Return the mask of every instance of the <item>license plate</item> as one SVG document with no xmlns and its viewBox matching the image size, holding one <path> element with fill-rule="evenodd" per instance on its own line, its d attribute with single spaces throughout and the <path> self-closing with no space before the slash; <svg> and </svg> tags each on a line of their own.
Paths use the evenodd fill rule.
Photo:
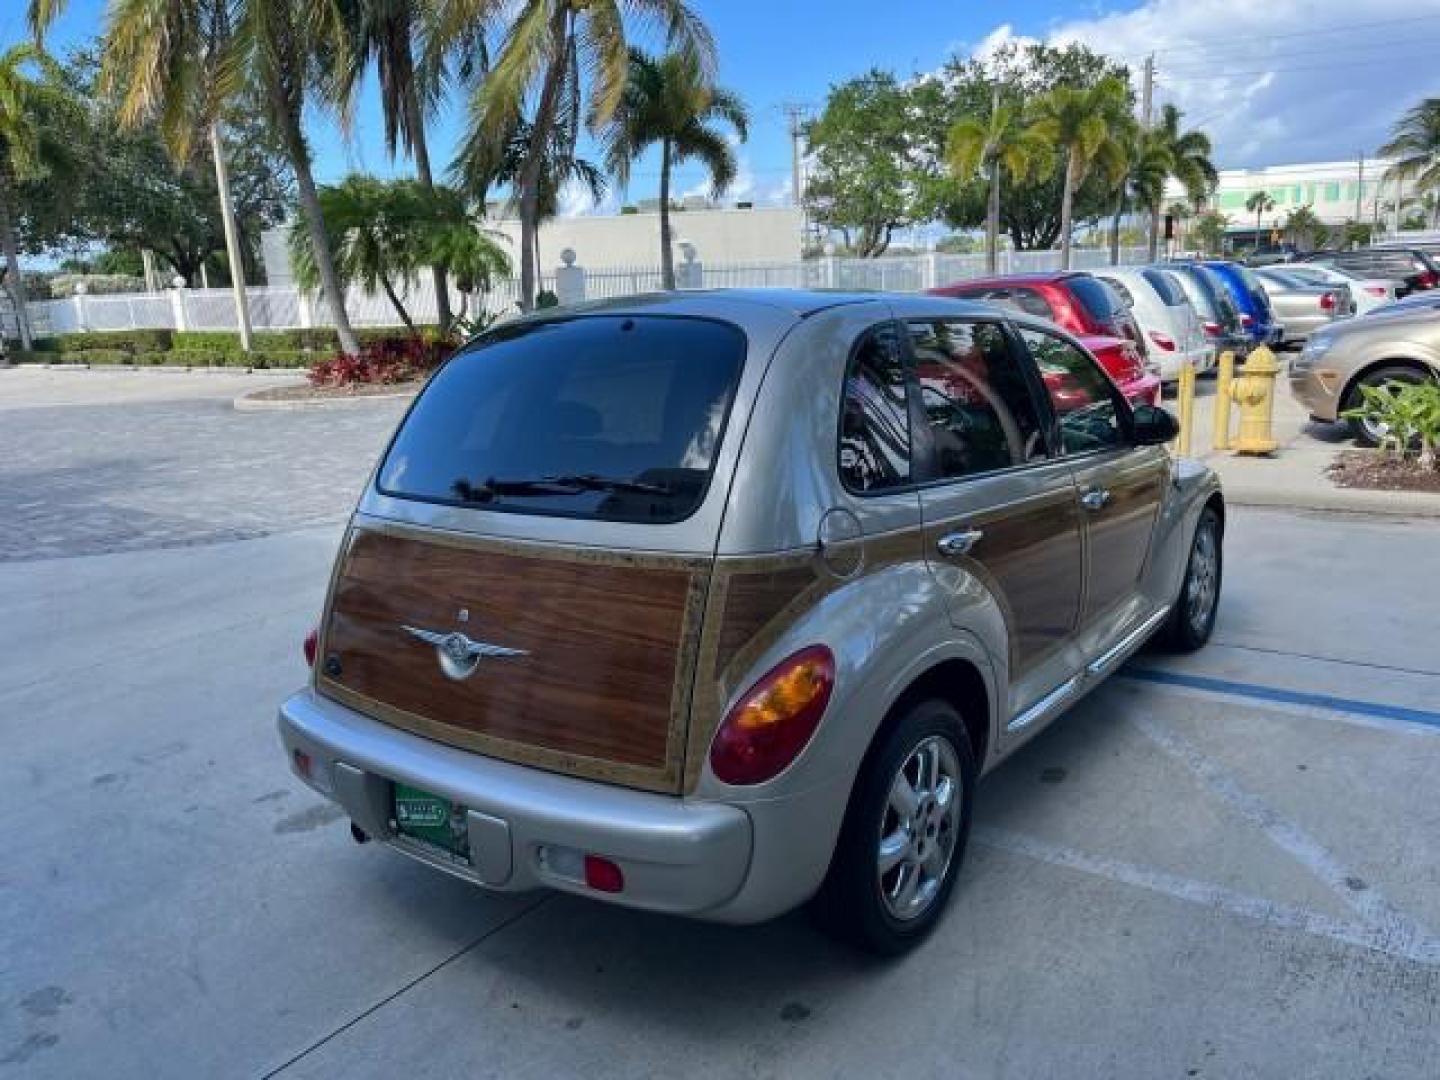
<svg viewBox="0 0 1440 1080">
<path fill-rule="evenodd" d="M 398 831 L 404 836 L 441 849 L 445 853 L 463 860 L 468 859 L 469 848 L 468 823 L 465 810 L 447 799 L 401 783 L 394 783 L 394 817 Z"/>
</svg>

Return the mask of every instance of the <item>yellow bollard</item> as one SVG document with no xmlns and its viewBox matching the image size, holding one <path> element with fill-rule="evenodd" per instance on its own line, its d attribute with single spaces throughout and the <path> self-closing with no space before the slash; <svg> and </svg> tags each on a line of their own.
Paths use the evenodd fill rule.
<svg viewBox="0 0 1440 1080">
<path fill-rule="evenodd" d="M 1226 350 L 1219 356 L 1213 419 L 1213 449 L 1218 450 L 1225 450 L 1230 448 L 1230 410 L 1235 358 L 1233 351 Z"/>
<path fill-rule="evenodd" d="M 1231 395 L 1239 407 L 1240 415 L 1234 447 L 1235 453 L 1261 455 L 1273 453 L 1279 446 L 1274 437 L 1273 420 L 1275 381 L 1281 367 L 1273 352 L 1269 348 L 1262 346 L 1252 352 L 1231 389 Z"/>
<path fill-rule="evenodd" d="M 1191 454 L 1196 371 L 1192 362 L 1186 362 L 1181 366 L 1178 385 L 1179 432 L 1177 440 L 1176 453 L 1182 457 L 1187 457 Z"/>
</svg>

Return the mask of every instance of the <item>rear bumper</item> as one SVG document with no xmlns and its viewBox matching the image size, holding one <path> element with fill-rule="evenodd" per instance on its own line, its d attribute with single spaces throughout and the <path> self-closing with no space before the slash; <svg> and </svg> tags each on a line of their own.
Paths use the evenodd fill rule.
<svg viewBox="0 0 1440 1080">
<path fill-rule="evenodd" d="M 292 770 L 320 793 L 340 805 L 365 833 L 412 857 L 487 888 L 513 892 L 548 887 L 643 909 L 686 915 L 706 915 L 735 897 L 746 883 L 753 847 L 751 815 L 737 806 L 659 795 L 567 777 L 470 753 L 400 731 L 307 690 L 293 695 L 280 708 L 278 727 Z M 467 808 L 471 857 L 462 863 L 397 834 L 392 823 L 392 782 L 403 781 Z M 602 893 L 586 887 L 575 856 L 599 854 L 619 865 L 625 877 L 621 893 Z M 311 777 L 299 773 L 295 751 L 309 755 Z"/>
</svg>

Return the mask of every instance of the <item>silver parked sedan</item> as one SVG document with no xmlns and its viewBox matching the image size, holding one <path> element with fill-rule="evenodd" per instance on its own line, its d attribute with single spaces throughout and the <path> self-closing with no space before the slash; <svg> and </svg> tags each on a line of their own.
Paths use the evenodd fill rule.
<svg viewBox="0 0 1440 1080">
<path fill-rule="evenodd" d="M 739 923 L 768 919 L 813 898 L 827 925 L 862 946 L 891 954 L 917 943 L 940 917 L 962 863 L 979 777 L 1026 743 L 1157 633 L 1179 649 L 1197 649 L 1211 634 L 1220 588 L 1224 510 L 1217 478 L 1199 463 L 1171 459 L 1174 419 L 1153 406 L 1132 407 L 1079 342 L 1050 323 L 1008 310 L 948 298 L 767 291 L 659 294 L 552 311 L 487 331 L 446 362 L 414 402 L 364 492 L 341 547 L 317 632 L 307 643 L 312 683 L 281 706 L 279 726 L 290 768 L 351 816 L 355 833 L 479 885 L 508 892 L 546 887 L 639 908 Z"/>
<path fill-rule="evenodd" d="M 1283 345 L 1302 343 L 1314 332 L 1336 320 L 1352 317 L 1356 309 L 1350 288 L 1343 284 L 1318 284 L 1296 275 L 1281 267 L 1264 267 L 1254 271 L 1271 303 L 1277 319 L 1284 327 Z"/>
</svg>

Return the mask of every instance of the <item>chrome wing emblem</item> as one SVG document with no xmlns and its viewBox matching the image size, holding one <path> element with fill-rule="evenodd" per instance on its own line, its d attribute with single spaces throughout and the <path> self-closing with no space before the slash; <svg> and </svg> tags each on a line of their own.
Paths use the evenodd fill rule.
<svg viewBox="0 0 1440 1080">
<path fill-rule="evenodd" d="M 456 681 L 463 681 L 473 674 L 483 659 L 517 657 L 529 655 L 527 650 L 516 649 L 474 640 L 459 631 L 444 633 L 402 624 L 402 629 L 419 640 L 435 647 L 442 672 L 446 677 Z"/>
</svg>

